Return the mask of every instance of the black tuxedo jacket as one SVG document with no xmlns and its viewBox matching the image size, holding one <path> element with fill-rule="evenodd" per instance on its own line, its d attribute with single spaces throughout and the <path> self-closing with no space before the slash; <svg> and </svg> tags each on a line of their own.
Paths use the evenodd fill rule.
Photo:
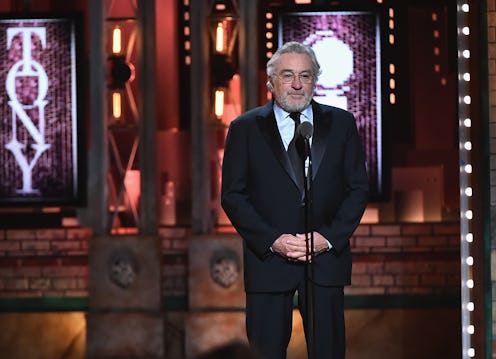
<svg viewBox="0 0 496 359">
<path fill-rule="evenodd" d="M 271 244 L 283 233 L 304 233 L 305 226 L 304 207 L 302 201 L 303 188 L 298 187 L 295 175 L 279 134 L 273 109 L 273 101 L 265 105 L 246 112 L 231 123 L 226 140 L 222 171 L 222 206 L 233 225 L 243 239 L 244 253 L 245 290 L 249 292 L 263 292 L 286 291 L 295 287 L 302 278 L 304 264 L 289 261 L 270 250 Z M 346 111 L 312 101 L 314 130 L 311 147 L 313 179 L 313 206 L 312 229 L 323 235 L 332 245 L 332 250 L 314 257 L 314 279 L 317 284 L 338 286 L 351 284 L 351 256 L 349 239 L 358 225 L 365 209 L 369 188 L 363 149 L 353 115 Z"/>
</svg>

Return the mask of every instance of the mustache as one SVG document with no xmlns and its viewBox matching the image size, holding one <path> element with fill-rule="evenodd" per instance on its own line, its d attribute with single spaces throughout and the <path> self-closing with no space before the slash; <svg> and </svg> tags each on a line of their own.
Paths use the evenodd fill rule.
<svg viewBox="0 0 496 359">
<path fill-rule="evenodd" d="M 303 91 L 288 91 L 287 94 L 290 95 L 305 95 L 305 92 Z"/>
</svg>

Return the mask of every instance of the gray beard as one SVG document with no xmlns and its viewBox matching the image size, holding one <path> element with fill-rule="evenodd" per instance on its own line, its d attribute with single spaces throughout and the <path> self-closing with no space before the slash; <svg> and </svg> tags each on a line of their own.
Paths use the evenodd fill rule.
<svg viewBox="0 0 496 359">
<path fill-rule="evenodd" d="M 303 104 L 294 104 L 290 103 L 284 98 L 280 99 L 276 98 L 275 100 L 279 106 L 280 107 L 287 112 L 300 112 L 302 111 L 310 105 L 312 98 L 312 96 L 307 97 L 309 98 L 305 98 L 305 100 Z"/>
<path fill-rule="evenodd" d="M 279 98 L 275 98 L 275 100 L 281 109 L 282 108 L 284 111 L 289 112 L 300 112 L 307 108 L 310 104 L 311 100 L 312 102 L 313 93 L 307 97 L 305 97 L 303 104 L 295 104 L 288 101 L 286 97 Z"/>
</svg>

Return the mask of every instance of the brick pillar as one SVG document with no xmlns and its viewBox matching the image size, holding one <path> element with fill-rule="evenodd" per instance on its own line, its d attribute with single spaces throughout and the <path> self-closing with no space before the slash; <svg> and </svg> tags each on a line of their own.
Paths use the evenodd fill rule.
<svg viewBox="0 0 496 359">
<path fill-rule="evenodd" d="M 89 262 L 89 309 L 87 317 L 87 359 L 112 358 L 124 359 L 129 358 L 144 358 L 151 359 L 164 357 L 164 334 L 163 317 L 161 301 L 161 266 L 160 243 L 157 237 L 130 236 L 126 237 L 94 237 L 90 243 Z"/>
</svg>

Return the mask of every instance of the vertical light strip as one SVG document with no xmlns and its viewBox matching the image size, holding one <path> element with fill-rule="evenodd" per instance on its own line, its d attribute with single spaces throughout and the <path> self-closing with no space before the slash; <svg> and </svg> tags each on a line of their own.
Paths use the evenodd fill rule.
<svg viewBox="0 0 496 359">
<path fill-rule="evenodd" d="M 275 39 L 274 38 L 274 16 L 272 12 L 266 12 L 265 17 L 265 28 L 266 40 L 265 44 L 266 50 L 266 57 L 268 61 L 272 56 L 274 51 L 274 48 L 278 45 L 274 43 Z"/>
<path fill-rule="evenodd" d="M 394 63 L 389 63 L 389 101 L 391 105 L 395 105 L 397 101 L 396 92 L 396 67 Z M 395 46 L 395 21 L 394 8 L 388 8 L 388 27 L 389 31 L 388 36 L 390 46 Z"/>
<path fill-rule="evenodd" d="M 390 33 L 389 31 L 388 41 L 390 45 L 394 45 L 395 41 L 394 26 L 394 8 L 390 7 L 388 12 L 389 16 L 389 22 L 388 20 L 389 25 Z"/>
<path fill-rule="evenodd" d="M 191 66 L 191 44 L 190 13 L 190 5 L 189 0 L 183 0 L 183 20 L 184 26 L 183 37 L 184 57 L 183 61 L 186 66 Z"/>
<path fill-rule="evenodd" d="M 265 13 L 265 33 L 266 37 L 265 42 L 266 59 L 267 61 L 272 57 L 273 53 L 277 47 L 277 41 L 280 39 L 275 39 L 274 28 L 274 14 L 269 11 Z M 267 100 L 271 100 L 271 93 L 267 89 L 266 96 Z M 281 37 L 281 30 L 278 36 Z"/>
<path fill-rule="evenodd" d="M 477 355 L 472 345 L 472 335 L 476 329 L 472 322 L 472 313 L 475 309 L 472 297 L 472 289 L 474 285 L 473 272 L 472 268 L 474 259 L 470 254 L 472 241 L 476 239 L 471 232 L 471 220 L 473 216 L 470 199 L 472 195 L 471 179 L 472 167 L 470 154 L 472 147 L 470 139 L 470 129 L 471 125 L 470 110 L 471 99 L 470 94 L 470 61 L 468 16 L 470 11 L 468 0 L 457 0 L 457 34 L 458 56 L 458 104 L 459 126 L 459 149 L 460 171 L 460 227 L 461 283 L 461 309 L 462 339 L 462 359 L 473 358 Z"/>
</svg>

